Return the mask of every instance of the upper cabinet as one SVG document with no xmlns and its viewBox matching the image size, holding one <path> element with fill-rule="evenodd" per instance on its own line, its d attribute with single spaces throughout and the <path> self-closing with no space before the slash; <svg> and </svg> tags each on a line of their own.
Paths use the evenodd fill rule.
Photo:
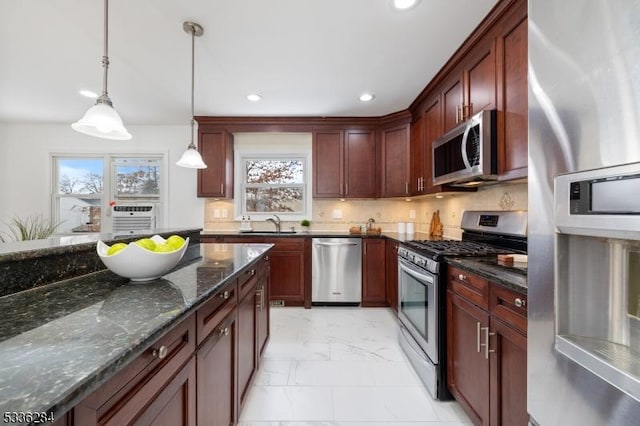
<svg viewBox="0 0 640 426">
<path fill-rule="evenodd" d="M 411 140 L 423 138 L 425 163 L 423 167 L 427 183 L 424 190 L 418 190 L 417 194 L 440 192 L 444 188 L 431 186 L 431 149 L 433 141 L 452 128 L 479 112 L 490 109 L 497 109 L 498 165 L 499 181 L 527 178 L 528 150 L 527 127 L 528 90 L 527 83 L 527 2 L 523 0 L 502 0 L 469 37 L 414 102 L 410 107 L 414 120 L 411 129 Z"/>
<path fill-rule="evenodd" d="M 376 131 L 367 129 L 350 129 L 342 131 L 317 131 L 313 133 L 313 158 L 314 168 L 313 197 L 318 198 L 374 198 L 378 196 L 378 171 Z"/>
<path fill-rule="evenodd" d="M 502 113 L 498 115 L 500 132 L 498 138 L 498 162 L 499 180 L 526 178 L 528 171 L 528 136 L 527 132 L 528 122 L 527 41 L 527 17 L 526 2 L 521 1 L 505 18 L 499 28 L 500 31 L 497 38 L 498 66 L 498 97 L 497 108 Z"/>
<path fill-rule="evenodd" d="M 381 130 L 382 171 L 381 182 L 381 197 L 397 197 L 413 195 L 417 189 L 417 185 L 413 180 L 411 165 L 411 158 L 417 156 L 409 136 L 409 123 L 399 124 Z"/>
<path fill-rule="evenodd" d="M 233 135 L 225 130 L 215 130 L 199 129 L 199 138 L 198 147 L 207 168 L 198 170 L 197 195 L 201 197 L 224 198 L 233 198 Z"/>
</svg>

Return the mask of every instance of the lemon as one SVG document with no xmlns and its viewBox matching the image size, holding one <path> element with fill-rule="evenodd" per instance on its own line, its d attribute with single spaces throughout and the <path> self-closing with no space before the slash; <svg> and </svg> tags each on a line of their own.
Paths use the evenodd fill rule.
<svg viewBox="0 0 640 426">
<path fill-rule="evenodd" d="M 123 243 L 114 243 L 107 251 L 107 255 L 110 256 L 114 255 L 115 254 L 127 247 L 127 244 Z"/>
<path fill-rule="evenodd" d="M 176 248 L 170 245 L 165 243 L 166 244 L 156 244 L 155 249 L 154 251 L 159 252 L 171 252 L 177 250 Z"/>
<path fill-rule="evenodd" d="M 175 251 L 176 250 L 180 248 L 184 245 L 185 241 L 185 239 L 180 236 L 176 235 L 172 235 L 166 240 L 166 244 L 173 247 Z"/>
<path fill-rule="evenodd" d="M 137 245 L 141 247 L 150 251 L 155 251 L 156 245 L 156 243 L 152 240 L 148 238 L 144 238 L 133 242 Z"/>
</svg>

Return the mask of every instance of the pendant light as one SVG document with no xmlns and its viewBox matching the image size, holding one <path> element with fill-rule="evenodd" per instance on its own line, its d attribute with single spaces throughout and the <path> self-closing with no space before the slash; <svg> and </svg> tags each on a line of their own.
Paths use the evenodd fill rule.
<svg viewBox="0 0 640 426">
<path fill-rule="evenodd" d="M 180 167 L 202 169 L 207 168 L 207 166 L 204 162 L 194 143 L 194 83 L 195 41 L 195 37 L 203 35 L 203 27 L 196 23 L 188 21 L 183 23 L 183 30 L 192 35 L 192 51 L 191 74 L 191 119 L 190 123 L 191 127 L 191 140 L 187 149 L 176 164 Z"/>
<path fill-rule="evenodd" d="M 97 100 L 95 105 L 89 109 L 79 121 L 72 124 L 71 127 L 78 132 L 101 138 L 117 140 L 128 140 L 132 138 L 124 126 L 122 120 L 113 107 L 107 91 L 107 76 L 109 63 L 108 52 L 108 0 L 104 0 L 104 54 L 102 58 L 103 72 L 103 90 L 102 94 Z"/>
</svg>

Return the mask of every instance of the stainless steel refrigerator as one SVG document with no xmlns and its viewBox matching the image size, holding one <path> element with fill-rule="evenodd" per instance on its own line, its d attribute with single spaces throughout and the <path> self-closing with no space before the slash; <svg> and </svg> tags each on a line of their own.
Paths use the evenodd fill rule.
<svg viewBox="0 0 640 426">
<path fill-rule="evenodd" d="M 529 216 L 528 253 L 529 257 L 528 390 L 528 409 L 532 423 L 546 426 L 565 425 L 623 425 L 640 424 L 640 35 L 640 0 L 529 0 Z"/>
</svg>

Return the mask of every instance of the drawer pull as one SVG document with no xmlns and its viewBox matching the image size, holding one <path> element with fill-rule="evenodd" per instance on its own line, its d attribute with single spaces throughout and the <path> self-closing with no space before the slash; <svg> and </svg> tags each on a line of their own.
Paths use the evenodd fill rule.
<svg viewBox="0 0 640 426">
<path fill-rule="evenodd" d="M 254 276 L 256 272 L 255 269 L 251 269 L 251 270 L 245 272 L 251 276 Z"/>
<path fill-rule="evenodd" d="M 264 258 L 265 263 L 266 262 L 269 261 L 269 257 L 267 254 Z"/>
<path fill-rule="evenodd" d="M 226 300 L 227 299 L 230 297 L 230 292 L 228 291 L 224 291 L 223 293 L 219 295 L 222 298 Z"/>
<path fill-rule="evenodd" d="M 516 307 L 523 308 L 521 307 L 526 307 L 526 299 L 524 299 L 516 298 L 514 303 Z"/>
<path fill-rule="evenodd" d="M 168 352 L 168 348 L 164 345 L 159 348 L 155 349 L 153 349 L 152 355 L 154 358 L 163 359 L 167 356 Z"/>
<path fill-rule="evenodd" d="M 218 332 L 219 336 L 225 336 L 229 335 L 229 328 L 227 327 L 223 328 L 220 328 Z"/>
<path fill-rule="evenodd" d="M 463 274 L 459 274 L 458 277 L 459 280 L 463 281 L 467 280 L 467 276 Z"/>
</svg>

